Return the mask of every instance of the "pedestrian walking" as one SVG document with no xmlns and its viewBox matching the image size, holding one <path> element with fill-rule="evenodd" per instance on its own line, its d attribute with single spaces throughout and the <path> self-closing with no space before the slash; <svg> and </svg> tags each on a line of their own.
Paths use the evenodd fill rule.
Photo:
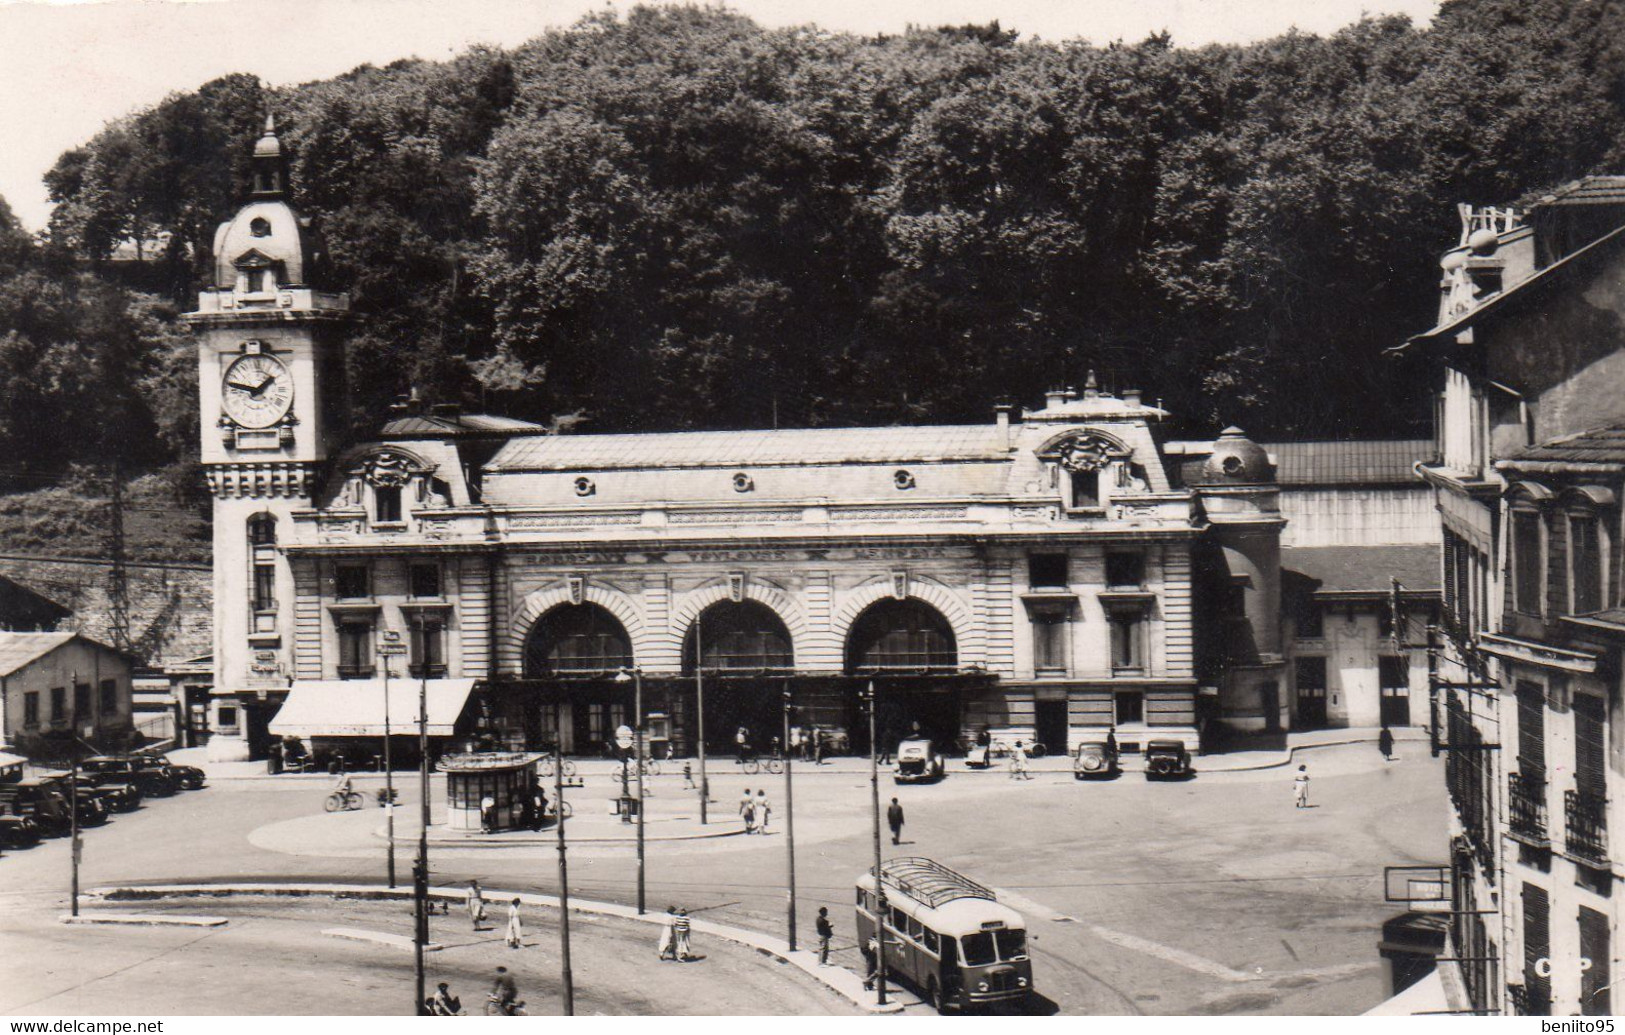
<svg viewBox="0 0 1625 1035">
<path fill-rule="evenodd" d="M 519 908 L 520 904 L 520 898 L 516 897 L 511 900 L 508 915 L 508 921 L 506 933 L 506 944 L 512 949 L 518 949 L 523 947 L 523 932 Z"/>
<path fill-rule="evenodd" d="M 467 906 L 473 929 L 476 933 L 487 928 L 481 926 L 487 918 L 487 914 L 482 890 L 477 880 L 471 880 L 467 896 Z"/>
<path fill-rule="evenodd" d="M 757 826 L 758 833 L 767 834 L 771 808 L 765 789 L 759 789 L 754 804 L 754 816 Z"/>
<path fill-rule="evenodd" d="M 1106 740 L 1106 746 L 1109 758 L 1114 761 L 1117 759 L 1119 751 L 1117 739 L 1115 735 L 1115 724 L 1109 728 Z"/>
<path fill-rule="evenodd" d="M 663 919 L 658 947 L 658 958 L 663 961 L 670 960 L 676 961 L 676 934 L 675 929 L 676 907 L 670 904 Z"/>
<path fill-rule="evenodd" d="M 517 990 L 513 979 L 505 966 L 497 966 L 495 972 L 495 977 L 487 998 L 486 1016 L 495 1016 L 512 1015 L 517 997 Z"/>
<path fill-rule="evenodd" d="M 1380 731 L 1378 739 L 1378 746 L 1386 761 L 1392 761 L 1394 742 L 1394 735 L 1387 725 L 1383 725 Z"/>
<path fill-rule="evenodd" d="M 679 908 L 673 921 L 676 957 L 680 961 L 688 961 L 692 959 L 691 940 L 691 926 L 686 908 Z"/>
<path fill-rule="evenodd" d="M 533 795 L 532 830 L 538 833 L 545 825 L 547 809 L 547 797 L 544 788 L 538 784 Z"/>
<path fill-rule="evenodd" d="M 904 811 L 897 798 L 893 796 L 887 810 L 887 821 L 892 834 L 892 845 L 900 844 L 901 833 L 905 820 Z"/>
<path fill-rule="evenodd" d="M 1027 753 L 1022 741 L 1017 740 L 1011 753 L 1010 772 L 1011 779 L 1018 779 L 1031 780 L 1032 778 L 1028 769 L 1028 762 Z"/>
<path fill-rule="evenodd" d="M 743 763 L 749 753 L 749 732 L 747 727 L 740 726 L 737 730 L 735 739 L 736 743 L 736 762 Z"/>
<path fill-rule="evenodd" d="M 496 823 L 496 807 L 494 798 L 490 796 L 484 796 L 481 801 L 480 812 L 482 832 L 488 834 L 494 831 Z"/>
<path fill-rule="evenodd" d="M 746 787 L 739 804 L 739 813 L 743 821 L 745 833 L 750 834 L 755 832 L 755 800 L 751 794 L 750 790 Z"/>
<path fill-rule="evenodd" d="M 1294 808 L 1308 808 L 1308 800 L 1309 776 L 1306 765 L 1300 765 L 1293 781 L 1294 799 Z"/>
<path fill-rule="evenodd" d="M 833 932 L 833 926 L 828 917 L 828 908 L 821 906 L 818 911 L 816 930 L 819 942 L 818 955 L 818 966 L 827 966 Z"/>
<path fill-rule="evenodd" d="M 693 779 L 693 769 L 691 760 L 685 760 L 683 764 L 682 773 L 684 781 L 684 789 L 698 789 Z"/>
<path fill-rule="evenodd" d="M 824 765 L 825 739 L 826 735 L 824 731 L 816 728 L 813 733 L 814 761 L 816 765 Z"/>
<path fill-rule="evenodd" d="M 861 951 L 865 961 L 866 969 L 863 981 L 863 987 L 867 990 L 873 990 L 878 969 L 878 943 L 875 937 L 871 936 L 864 944 Z"/>
</svg>

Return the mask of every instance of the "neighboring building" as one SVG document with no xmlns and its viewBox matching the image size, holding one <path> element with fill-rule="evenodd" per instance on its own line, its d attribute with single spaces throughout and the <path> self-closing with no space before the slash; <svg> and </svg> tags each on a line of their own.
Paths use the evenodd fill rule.
<svg viewBox="0 0 1625 1035">
<path fill-rule="evenodd" d="M 53 631 L 72 614 L 70 609 L 5 576 L 0 575 L 0 630 L 46 632 Z"/>
<path fill-rule="evenodd" d="M 44 759 L 60 759 L 83 752 L 85 743 L 99 750 L 114 750 L 127 745 L 133 735 L 131 703 L 130 659 L 107 646 L 72 632 L 0 632 L 0 746 L 27 756 Z"/>
<path fill-rule="evenodd" d="M 1598 176 L 1543 197 L 1524 217 L 1510 210 L 1463 210 L 1462 240 L 1443 258 L 1439 323 L 1404 346 L 1424 353 L 1438 373 L 1434 458 L 1418 470 L 1434 490 L 1443 536 L 1443 599 L 1436 669 L 1429 691 L 1454 810 L 1451 849 L 1452 930 L 1444 983 L 1457 1009 L 1490 1013 L 1608 1013 L 1617 936 L 1612 881 L 1623 872 L 1607 841 L 1609 787 L 1620 779 L 1625 739 L 1619 717 L 1618 663 L 1609 610 L 1619 607 L 1617 479 L 1621 460 L 1606 429 L 1625 419 L 1625 350 L 1617 329 L 1625 308 L 1625 179 Z"/>
</svg>

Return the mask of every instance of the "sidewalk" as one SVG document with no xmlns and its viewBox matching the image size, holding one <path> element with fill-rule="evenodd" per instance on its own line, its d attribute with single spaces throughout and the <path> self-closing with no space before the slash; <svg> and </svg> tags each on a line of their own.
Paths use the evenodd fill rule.
<svg viewBox="0 0 1625 1035">
<path fill-rule="evenodd" d="M 86 900 L 107 902 L 134 901 L 174 898 L 249 896 L 321 897 L 411 901 L 412 889 L 362 885 L 294 882 L 285 884 L 255 883 L 233 884 L 163 884 L 140 886 L 95 888 L 86 893 Z M 816 951 L 800 949 L 791 952 L 786 941 L 777 937 L 700 918 L 690 919 L 693 932 L 741 944 L 798 969 L 854 1005 L 871 1013 L 893 1013 L 903 1008 L 896 998 L 883 1007 L 874 1002 L 874 993 L 863 989 L 861 976 L 839 966 L 818 966 Z M 639 915 L 635 907 L 570 897 L 569 907 L 572 913 L 614 917 L 657 927 L 664 922 L 664 915 L 654 911 Z M 525 906 L 558 909 L 560 900 L 554 895 L 486 888 L 485 899 L 498 902 L 516 898 Z M 468 897 L 465 888 L 440 886 L 428 889 L 429 900 L 446 902 L 451 909 L 462 909 Z"/>
<path fill-rule="evenodd" d="M 1237 748 L 1196 756 L 1192 761 L 1197 772 L 1229 772 L 1267 769 L 1289 765 L 1297 751 L 1360 743 L 1376 743 L 1379 727 L 1351 727 L 1287 732 L 1273 737 L 1283 743 L 1253 750 L 1244 746 L 1251 738 L 1238 738 Z M 174 762 L 202 767 L 211 781 L 253 779 L 284 781 L 333 781 L 336 777 L 327 773 L 298 773 L 268 774 L 265 762 L 208 762 L 205 748 L 191 748 L 168 752 Z M 840 756 L 827 759 L 821 764 L 795 761 L 794 772 L 797 777 L 867 775 L 871 762 L 865 757 Z M 620 763 L 605 759 L 574 759 L 580 777 L 618 775 Z M 1071 773 L 1071 757 L 1053 755 L 1030 760 L 1029 767 L 1033 773 Z M 707 760 L 708 775 L 714 778 L 746 775 L 730 755 Z M 968 769 L 960 758 L 949 758 L 949 771 L 955 775 L 1007 775 L 1002 760 L 985 770 Z M 1394 727 L 1395 743 L 1427 742 L 1427 730 L 1420 727 Z M 1125 755 L 1122 759 L 1124 772 L 1142 772 L 1139 755 Z M 359 771 L 349 774 L 358 782 L 383 781 L 383 773 Z M 661 765 L 672 765 L 671 772 L 680 772 L 681 759 Z M 883 775 L 891 772 L 891 766 L 882 766 Z M 406 770 L 397 770 L 397 779 Z"/>
</svg>

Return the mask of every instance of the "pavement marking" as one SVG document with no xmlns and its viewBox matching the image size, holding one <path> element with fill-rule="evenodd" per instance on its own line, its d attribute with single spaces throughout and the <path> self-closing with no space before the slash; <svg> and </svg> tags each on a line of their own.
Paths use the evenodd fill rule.
<svg viewBox="0 0 1625 1035">
<path fill-rule="evenodd" d="M 62 914 L 58 920 L 65 924 L 94 925 L 169 926 L 196 927 L 219 927 L 227 924 L 227 918 L 211 916 L 180 916 L 168 914 L 114 913 L 81 912 L 80 914 Z"/>
<path fill-rule="evenodd" d="M 1096 925 L 1089 925 L 1092 933 L 1104 940 L 1163 960 L 1202 974 L 1232 982 L 1246 982 L 1260 979 L 1263 975 L 1247 973 L 1230 968 L 1206 958 L 1129 934 L 1115 931 Z"/>
<path fill-rule="evenodd" d="M 391 933 L 370 931 L 356 928 L 328 928 L 321 931 L 323 935 L 339 938 L 374 943 L 408 951 L 415 951 L 415 941 L 409 937 Z M 424 945 L 424 951 L 439 951 L 444 947 L 439 943 L 429 943 Z"/>
</svg>

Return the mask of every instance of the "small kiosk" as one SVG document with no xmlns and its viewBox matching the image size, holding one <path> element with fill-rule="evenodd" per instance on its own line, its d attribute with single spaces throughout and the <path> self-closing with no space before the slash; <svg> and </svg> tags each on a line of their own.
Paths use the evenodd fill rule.
<svg viewBox="0 0 1625 1035">
<path fill-rule="evenodd" d="M 482 802 L 491 799 L 493 812 L 491 830 L 496 831 L 520 828 L 531 813 L 529 803 L 533 802 L 537 786 L 536 762 L 545 756 L 541 753 L 519 752 L 479 752 L 444 755 L 437 766 L 446 775 L 448 783 L 447 826 L 454 830 L 482 830 Z"/>
</svg>

